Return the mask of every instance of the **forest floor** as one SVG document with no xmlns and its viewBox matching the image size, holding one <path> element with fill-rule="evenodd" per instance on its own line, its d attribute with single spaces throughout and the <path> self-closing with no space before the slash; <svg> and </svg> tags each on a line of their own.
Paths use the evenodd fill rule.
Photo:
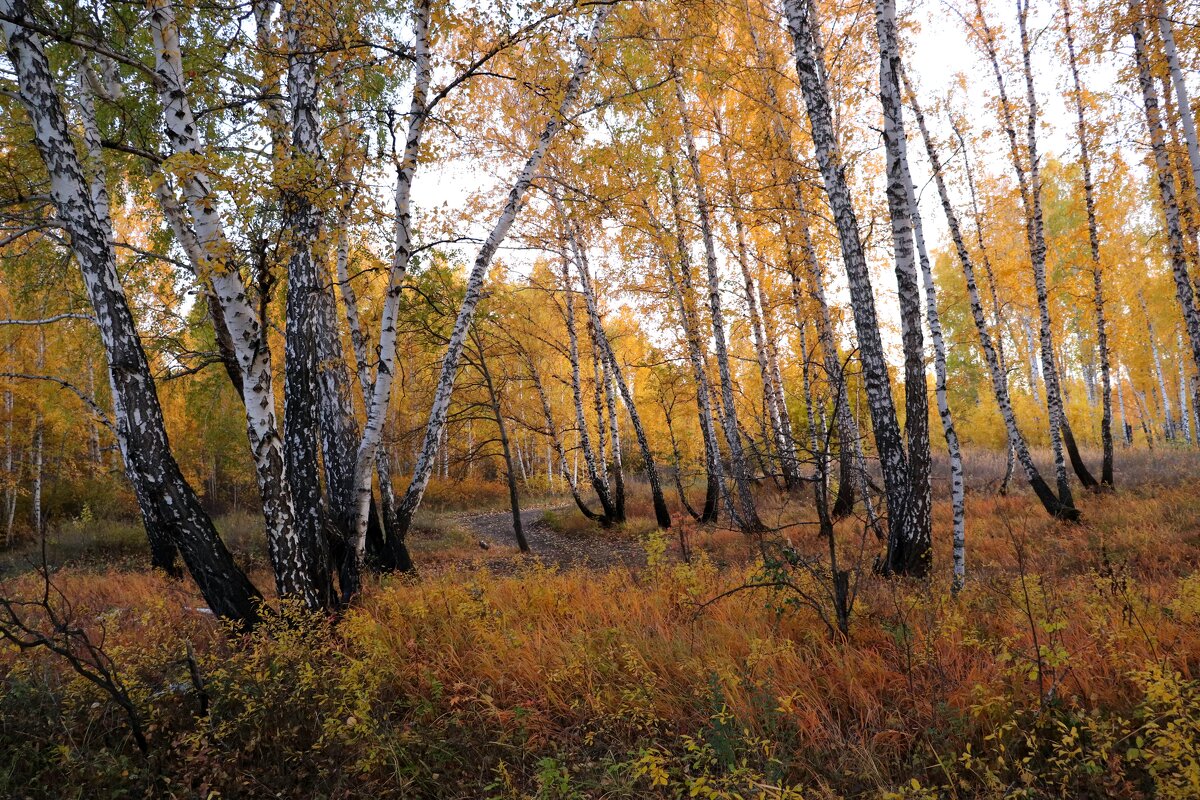
<svg viewBox="0 0 1200 800">
<path fill-rule="evenodd" d="M 195 586 L 148 570 L 143 533 L 129 521 L 82 520 L 56 527 L 46 545 L 54 585 L 49 597 L 63 625 L 41 628 L 50 637 L 75 636 L 70 647 L 114 675 L 149 743 L 145 755 L 133 744 L 130 716 L 107 694 L 46 649 L 0 645 L 0 798 L 238 798 L 576 800 L 583 798 L 777 798 L 901 800 L 1099 797 L 1182 800 L 1200 797 L 1200 458 L 1192 451 L 1122 453 L 1116 494 L 1077 494 L 1084 521 L 1072 525 L 1047 518 L 1024 487 L 994 494 L 1003 455 L 972 454 L 967 497 L 967 585 L 957 595 L 950 591 L 950 508 L 943 496 L 934 504 L 935 572 L 929 581 L 885 580 L 870 572 L 877 546 L 855 518 L 840 523 L 836 539 L 854 598 L 847 637 L 832 630 L 827 541 L 816 536 L 802 498 L 761 489 L 758 505 L 780 548 L 761 548 L 737 531 L 696 527 L 678 508 L 671 532 L 657 532 L 643 487 L 631 485 L 628 522 L 604 531 L 557 497 L 531 497 L 521 517 L 534 555 L 517 554 L 503 486 L 450 487 L 419 516 L 410 540 L 419 575 L 373 577 L 358 605 L 335 618 L 283 613 L 249 634 L 232 635 L 205 613 Z M 1 557 L 0 596 L 32 604 L 1 607 L 37 624 L 41 585 L 28 542 Z M 217 520 L 225 539 L 273 604 L 260 520 L 242 513 Z M 689 565 L 678 558 L 681 531 L 695 556 Z"/>
<path fill-rule="evenodd" d="M 523 509 L 521 515 L 523 531 L 531 552 L 526 557 L 538 560 L 545 565 L 563 569 L 582 567 L 600 569 L 622 566 L 634 568 L 644 566 L 647 554 L 637 541 L 623 535 L 612 535 L 598 528 L 575 532 L 557 530 L 546 517 L 559 518 L 573 510 L 568 505 L 553 508 Z M 522 558 L 516 543 L 511 511 L 462 515 L 461 522 L 471 530 L 480 542 L 488 545 L 489 557 L 485 560 L 491 568 L 500 570 L 513 566 L 513 558 Z"/>
</svg>

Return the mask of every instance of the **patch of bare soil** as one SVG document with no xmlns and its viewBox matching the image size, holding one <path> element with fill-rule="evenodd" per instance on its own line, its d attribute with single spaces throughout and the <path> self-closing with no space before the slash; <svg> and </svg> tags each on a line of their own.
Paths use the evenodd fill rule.
<svg viewBox="0 0 1200 800">
<path fill-rule="evenodd" d="M 562 569 L 579 568 L 605 569 L 620 566 L 633 569 L 643 567 L 646 561 L 645 552 L 638 542 L 624 536 L 620 532 L 599 530 L 593 533 L 570 535 L 558 533 L 544 521 L 544 509 L 528 509 L 522 511 L 521 516 L 524 533 L 532 552 L 526 557 L 540 559 L 544 564 Z M 498 570 L 510 569 L 522 555 L 517 548 L 511 511 L 467 515 L 459 518 L 478 538 L 481 549 L 485 545 L 489 555 L 486 559 L 488 566 Z"/>
</svg>

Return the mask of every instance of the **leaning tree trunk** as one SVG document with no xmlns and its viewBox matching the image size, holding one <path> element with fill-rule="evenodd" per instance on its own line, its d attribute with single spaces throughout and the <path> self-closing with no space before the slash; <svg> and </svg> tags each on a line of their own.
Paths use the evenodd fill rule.
<svg viewBox="0 0 1200 800">
<path fill-rule="evenodd" d="M 1040 178 L 1036 136 L 1037 110 L 1030 59 L 1030 50 L 1026 28 L 1026 5 L 1018 4 L 1018 12 L 1027 100 L 1029 107 L 1026 134 L 1029 163 L 1028 177 L 1021 159 L 1013 115 L 995 46 L 994 37 L 986 22 L 982 22 L 983 39 L 999 89 L 1001 118 L 1009 143 L 1010 154 L 1025 212 L 1025 229 L 1039 313 L 1039 338 L 1043 378 L 1045 385 L 1051 444 L 1054 455 L 1058 496 L 1065 503 L 1072 504 L 1064 454 L 1064 434 L 1067 424 L 1061 396 L 1055 359 L 1045 269 L 1046 246 L 1044 241 Z M 1095 486 L 1095 481 L 1084 471 L 1079 477 L 1085 486 Z M 984 18 L 981 0 L 975 0 L 980 19 Z"/>
<path fill-rule="evenodd" d="M 1085 203 L 1088 221 L 1090 251 L 1092 270 L 1093 298 L 1101 372 L 1102 406 L 1101 434 L 1102 446 L 1102 463 L 1101 486 L 1111 489 L 1114 484 L 1114 459 L 1112 429 L 1112 400 L 1110 359 L 1103 287 L 1103 272 L 1101 264 L 1095 193 L 1084 108 L 1083 90 L 1077 63 L 1070 17 L 1070 0 L 1062 0 L 1065 32 L 1077 119 L 1077 133 L 1080 143 L 1080 160 L 1085 192 Z M 1194 125 L 1192 131 L 1194 141 Z"/>
<path fill-rule="evenodd" d="M 1158 19 L 1161 36 L 1170 76 L 1170 80 L 1175 92 L 1180 124 L 1183 129 L 1191 170 L 1192 186 L 1197 204 L 1200 207 L 1200 143 L 1198 143 L 1195 122 L 1181 66 L 1170 20 L 1164 9 Z"/>
<path fill-rule="evenodd" d="M 407 572 L 414 568 L 405 541 L 395 535 L 395 495 L 391 477 L 391 467 L 386 451 L 378 446 L 375 457 L 375 468 L 380 487 L 379 506 L 381 529 L 373 534 L 368 529 L 368 539 L 373 535 L 379 536 L 372 558 L 377 560 L 377 567 L 386 571 L 397 570 Z M 370 410 L 374 389 L 374 380 L 370 373 L 367 344 L 358 310 L 357 297 L 351 282 L 347 234 L 344 221 L 339 230 L 338 250 L 336 259 L 337 281 L 342 299 L 356 365 L 356 371 L 364 408 Z"/>
<path fill-rule="evenodd" d="M 891 224 L 905 360 L 905 428 L 908 441 L 909 493 L 905 523 L 900 530 L 891 528 L 885 569 L 888 573 L 922 576 L 928 574 L 932 559 L 932 527 L 931 466 L 928 403 L 917 267 L 914 251 L 914 229 L 919 223 L 908 169 L 899 74 L 901 69 L 896 29 L 894 0 L 876 0 L 877 31 L 880 49 L 880 95 L 884 116 L 884 137 L 887 166 L 887 195 Z M 936 318 L 936 308 L 931 304 L 931 327 Z M 947 408 L 942 418 L 945 423 L 949 413 Z"/>
<path fill-rule="evenodd" d="M 531 551 L 523 530 L 517 481 L 513 466 L 513 459 L 499 396 L 490 370 L 487 365 L 483 346 L 478 337 L 473 335 L 478 358 L 478 368 L 485 381 L 491 409 L 497 426 L 498 436 L 501 444 L 509 493 L 514 536 L 520 552 L 527 553 Z"/>
<path fill-rule="evenodd" d="M 695 314 L 690 251 L 686 235 L 677 177 L 672 159 L 667 168 L 669 204 L 671 208 L 677 259 L 679 263 L 680 277 L 677 282 L 669 259 L 664 255 L 664 271 L 667 277 L 669 289 L 678 305 L 686 349 L 696 389 L 698 419 L 705 446 L 706 480 L 706 495 L 700 524 L 714 523 L 718 520 L 723 481 L 723 468 L 716 429 L 708 377 L 700 345 L 699 324 Z"/>
<path fill-rule="evenodd" d="M 1155 162 L 1160 203 L 1164 214 L 1168 243 L 1168 253 L 1176 286 L 1177 297 L 1191 346 L 1194 364 L 1200 369 L 1200 312 L 1196 308 L 1195 294 L 1186 259 L 1173 177 L 1170 168 L 1149 61 L 1146 53 L 1145 30 L 1140 10 L 1136 4 L 1130 4 L 1134 18 L 1132 34 L 1140 89 Z"/>
<path fill-rule="evenodd" d="M 1096 489 L 1100 486 L 1083 463 L 1067 417 L 1054 346 L 1045 266 L 1046 254 L 1041 192 L 1040 160 L 1037 148 L 1036 126 L 1039 112 L 1034 87 L 1026 20 L 1028 0 L 1018 4 L 1018 14 L 1028 109 L 1026 135 L 1028 156 L 1029 180 L 1026 209 L 1029 220 L 1027 229 L 1030 245 L 1039 315 L 1039 337 L 1041 348 L 1043 377 L 1046 385 L 1048 410 L 1051 426 L 1059 429 L 1063 444 L 1073 469 L 1085 488 Z M 1067 485 L 1064 477 L 1060 486 L 1060 497 L 1067 497 L 1064 491 Z"/>
<path fill-rule="evenodd" d="M 630 387 L 624 377 L 612 347 L 610 338 L 604 330 L 591 280 L 586 253 L 580 241 L 579 232 L 573 223 L 569 223 L 569 236 L 571 248 L 580 276 L 582 290 L 588 315 L 604 358 L 621 395 L 625 407 L 629 414 L 641 455 L 645 464 L 658 526 L 664 529 L 671 527 L 671 519 L 666 505 L 652 452 Z M 615 410 L 610 403 L 614 432 L 614 451 L 617 451 Z"/>
<path fill-rule="evenodd" d="M 508 233 L 521 207 L 525 194 L 539 170 L 545 155 L 579 93 L 583 79 L 590 68 L 601 30 L 613 8 L 606 5 L 598 9 L 589 36 L 580 45 L 570 79 L 556 112 L 543 128 L 537 144 L 511 189 L 500 217 L 481 248 L 467 279 L 466 292 L 452 331 L 437 384 L 424 440 L 411 482 L 397 508 L 399 531 L 406 533 L 431 477 L 438 441 L 445 425 L 458 364 L 466 335 L 472 323 L 486 273 L 496 251 Z M 362 465 L 362 455 L 360 451 L 360 469 Z"/>
<path fill-rule="evenodd" d="M 805 102 L 820 171 L 838 232 L 849 285 L 869 408 L 887 496 L 889 529 L 901 528 L 888 534 L 898 541 L 916 541 L 928 533 L 902 530 L 911 517 L 908 510 L 910 489 L 908 459 L 896 414 L 871 285 L 870 272 L 860 238 L 858 225 L 833 124 L 832 113 L 823 75 L 822 56 L 817 46 L 808 4 L 803 0 L 783 0 L 795 53 L 796 68 Z"/>
<path fill-rule="evenodd" d="M 377 351 L 378 361 L 365 423 L 356 458 L 352 483 L 355 494 L 353 531 L 349 549 L 353 551 L 354 564 L 361 568 L 365 554 L 371 497 L 371 471 L 376 468 L 394 380 L 397 337 L 397 323 L 403 287 L 412 253 L 411 189 L 418 162 L 425 123 L 429 114 L 429 89 L 432 78 L 429 35 L 431 16 L 431 0 L 416 0 L 414 7 L 413 87 L 410 103 L 403 155 L 396 171 L 394 248 L 382 310 Z M 406 519 L 401 516 L 399 505 L 393 502 L 394 516 L 389 535 L 399 568 L 409 570 L 413 567 L 405 543 L 407 530 L 416 504 Z M 349 579 L 351 585 L 342 587 L 344 596 L 358 592 L 358 569 L 345 569 L 342 580 Z M 432 472 L 432 462 L 422 467 Z"/>
<path fill-rule="evenodd" d="M 681 81 L 676 76 L 675 89 L 683 132 L 685 148 L 695 192 L 697 210 L 705 253 L 706 273 L 715 352 L 720 380 L 720 393 L 723 409 L 722 422 L 730 457 L 730 466 L 736 492 L 741 526 L 744 531 L 751 532 L 762 530 L 764 526 L 759 519 L 750 486 L 750 478 L 740 434 L 727 346 L 716 251 L 712 227 L 712 212 L 687 112 Z"/>
<path fill-rule="evenodd" d="M 585 517 L 597 522 L 602 518 L 602 514 L 592 511 L 587 505 L 580 494 L 577 482 L 572 472 L 566 468 L 567 461 L 566 454 L 543 382 L 531 355 L 522 351 L 522 357 L 526 364 L 528 373 L 538 395 L 550 439 L 554 448 L 558 455 L 563 474 L 576 505 Z"/>
<path fill-rule="evenodd" d="M 742 276 L 753 343 L 763 389 L 763 403 L 779 463 L 780 472 L 785 488 L 790 490 L 799 486 L 801 481 L 786 406 L 783 402 L 781 385 L 776 382 L 777 368 L 773 369 L 769 352 L 771 345 L 768 338 L 765 311 L 759 303 L 761 287 L 757 290 L 750 270 L 745 228 L 741 214 L 736 207 L 737 192 L 728 141 L 721 130 L 720 115 L 714 116 L 721 147 L 721 153 L 726 179 L 726 193 L 735 234 L 735 256 Z"/>
<path fill-rule="evenodd" d="M 798 159 L 788 125 L 782 113 L 783 108 L 765 50 L 755 28 L 753 20 L 746 5 L 747 26 L 755 52 L 756 62 L 764 77 L 764 86 L 771 113 L 771 129 L 785 157 L 788 169 L 786 179 L 796 203 L 796 221 L 800 230 L 803 256 L 811 285 L 810 292 L 818 306 L 818 340 L 823 352 L 823 363 L 830 385 L 844 379 L 838 357 L 828 304 L 825 299 L 823 271 L 813 246 L 809 221 L 810 215 Z M 839 482 L 837 494 L 830 512 L 835 521 L 853 513 L 856 483 L 866 499 L 868 491 L 866 477 L 855 469 L 854 444 L 859 438 L 858 426 L 850 411 L 847 395 L 834 384 L 835 414 L 839 444 Z M 792 281 L 792 298 L 800 315 L 800 278 L 793 264 L 792 246 L 788 243 L 788 268 Z M 785 242 L 788 238 L 785 220 L 781 221 Z"/>
<path fill-rule="evenodd" d="M 1006 428 L 1010 444 L 1032 488 L 1048 513 L 1058 518 L 1077 519 L 1080 513 L 1072 506 L 1061 501 L 1042 477 L 1034 464 L 1025 440 L 1018 427 L 1010 398 L 1006 373 L 1003 368 L 981 302 L 972 261 L 963 236 L 957 213 L 954 209 L 944 178 L 941 160 L 928 129 L 916 95 L 910 92 L 912 107 L 928 156 L 942 206 L 966 283 L 972 315 L 989 372 L 996 401 Z M 1003 334 L 997 331 L 996 338 Z"/>
<path fill-rule="evenodd" d="M 260 594 L 237 566 L 172 455 L 150 368 L 119 279 L 109 235 L 92 202 L 41 41 L 27 23 L 25 6 L 15 0 L 0 0 L 0 13 L 6 18 L 0 23 L 18 82 L 20 97 L 30 118 L 35 143 L 50 177 L 50 192 L 61 225 L 70 234 L 71 248 L 81 271 L 109 362 L 112 394 L 129 423 L 124 428 L 127 471 L 146 522 L 175 544 L 213 612 L 245 626 L 259 619 Z"/>
<path fill-rule="evenodd" d="M 593 449 L 590 432 L 584 412 L 579 358 L 578 337 L 575 318 L 574 291 L 571 285 L 568 260 L 564 258 L 562 264 L 563 289 L 565 294 L 565 317 L 568 334 L 568 355 L 572 372 L 572 393 L 575 412 L 575 420 L 579 441 L 579 449 L 583 452 L 587 473 L 602 510 L 598 520 L 604 528 L 612 525 L 616 515 L 615 505 L 604 473 Z M 598 429 L 603 432 L 603 417 L 598 415 Z"/>
</svg>

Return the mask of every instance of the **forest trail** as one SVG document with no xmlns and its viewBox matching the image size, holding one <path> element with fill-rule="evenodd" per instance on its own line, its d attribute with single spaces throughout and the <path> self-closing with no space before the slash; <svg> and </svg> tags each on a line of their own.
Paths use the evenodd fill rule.
<svg viewBox="0 0 1200 800">
<path fill-rule="evenodd" d="M 620 532 L 599 530 L 578 534 L 559 533 L 544 519 L 547 511 L 564 511 L 570 508 L 565 507 L 525 509 L 521 512 L 522 526 L 533 556 L 547 565 L 565 569 L 580 567 L 603 569 L 616 566 L 637 568 L 645 565 L 645 552 L 637 541 L 623 536 Z M 487 543 L 489 551 L 505 556 L 517 554 L 511 511 L 465 515 L 459 518 L 481 543 Z"/>
</svg>

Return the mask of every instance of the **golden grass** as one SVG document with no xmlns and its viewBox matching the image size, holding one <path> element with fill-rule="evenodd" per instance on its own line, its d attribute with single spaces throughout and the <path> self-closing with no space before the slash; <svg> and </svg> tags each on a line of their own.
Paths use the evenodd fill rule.
<svg viewBox="0 0 1200 800">
<path fill-rule="evenodd" d="M 4 650 L 0 663 L 0 793 L 41 797 L 202 796 L 201 788 L 228 797 L 920 797 L 1197 796 L 1200 645 L 1200 500 L 1185 482 L 1079 498 L 1086 520 L 1077 526 L 1045 519 L 1028 495 L 968 497 L 969 583 L 957 597 L 948 591 L 949 542 L 937 537 L 937 575 L 927 584 L 862 577 L 848 642 L 831 637 L 811 609 L 788 606 L 789 595 L 754 589 L 707 602 L 761 575 L 751 544 L 731 531 L 690 531 L 704 555 L 690 568 L 653 543 L 648 569 L 557 572 L 532 565 L 504 576 L 447 559 L 418 579 L 384 578 L 339 623 L 291 618 L 245 638 L 222 636 L 191 588 L 142 571 L 63 570 L 54 578 L 93 633 L 105 627 L 106 642 L 152 724 L 149 761 L 133 751 L 112 708 L 52 659 Z M 185 639 L 193 643 L 212 707 L 203 719 L 181 659 Z M 468 551 L 461 529 L 436 527 L 421 548 Z M 805 527 L 787 531 L 800 551 L 820 554 L 824 545 Z M 794 500 L 764 500 L 764 516 L 777 522 L 796 511 Z M 838 530 L 849 555 L 858 536 L 852 520 Z M 935 529 L 948 531 L 949 508 L 937 504 Z M 8 584 L 10 593 L 32 590 L 29 576 Z"/>
</svg>

